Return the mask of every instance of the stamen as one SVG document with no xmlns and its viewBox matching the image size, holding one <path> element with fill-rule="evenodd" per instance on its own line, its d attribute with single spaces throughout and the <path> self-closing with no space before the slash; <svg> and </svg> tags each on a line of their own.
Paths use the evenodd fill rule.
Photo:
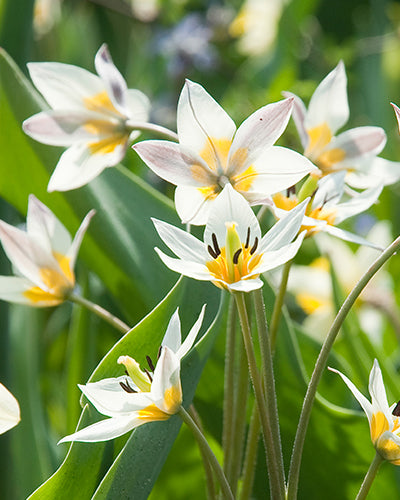
<svg viewBox="0 0 400 500">
<path fill-rule="evenodd" d="M 124 384 L 124 382 L 121 382 L 119 383 L 123 390 L 128 393 L 137 393 L 137 391 L 132 388 L 129 384 L 128 380 L 126 380 Z"/>
<path fill-rule="evenodd" d="M 218 255 L 216 256 L 220 255 L 221 251 L 218 244 L 217 238 L 215 234 L 216 233 L 212 233 L 212 240 L 214 247 L 215 253 Z"/>
<path fill-rule="evenodd" d="M 295 195 L 296 193 L 296 188 L 294 184 L 293 186 L 292 186 L 288 188 L 287 189 L 287 195 L 285 195 L 289 198 L 292 194 Z"/>
<path fill-rule="evenodd" d="M 393 411 L 392 414 L 395 416 L 400 417 L 400 400 L 396 405 L 396 406 Z"/>
<path fill-rule="evenodd" d="M 153 363 L 150 357 L 148 356 L 146 356 L 146 359 L 149 367 L 152 372 L 156 371 L 155 370 Z"/>
<path fill-rule="evenodd" d="M 160 346 L 158 352 L 157 357 L 157 361 L 160 357 L 162 352 L 162 346 Z"/>
<path fill-rule="evenodd" d="M 215 259 L 219 256 L 218 255 L 210 245 L 209 244 L 207 248 L 209 253 L 213 258 L 214 259 Z"/>
<path fill-rule="evenodd" d="M 254 243 L 254 244 L 251 249 L 250 251 L 250 255 L 253 255 L 256 250 L 258 246 L 258 237 L 256 237 Z"/>
<path fill-rule="evenodd" d="M 233 257 L 233 262 L 234 264 L 238 264 L 239 257 L 241 252 L 242 252 L 242 248 L 241 248 L 239 249 L 235 252 L 235 253 Z"/>
<path fill-rule="evenodd" d="M 152 377 L 150 373 L 147 369 L 144 369 L 145 372 L 151 383 L 153 381 Z"/>
<path fill-rule="evenodd" d="M 246 248 L 250 247 L 249 246 L 250 238 L 250 227 L 248 227 L 246 240 L 245 247 Z"/>
</svg>

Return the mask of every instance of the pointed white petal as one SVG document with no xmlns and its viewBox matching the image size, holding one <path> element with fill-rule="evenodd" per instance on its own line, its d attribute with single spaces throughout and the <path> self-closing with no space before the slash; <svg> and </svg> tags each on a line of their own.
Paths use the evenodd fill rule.
<svg viewBox="0 0 400 500">
<path fill-rule="evenodd" d="M 177 353 L 177 352 L 181 345 L 181 325 L 179 315 L 179 308 L 177 308 L 173 314 L 170 320 L 165 334 L 161 344 L 162 347 L 167 346 L 172 352 Z"/>
<path fill-rule="evenodd" d="M 199 188 L 191 186 L 181 185 L 177 185 L 175 192 L 175 207 L 178 214 L 181 219 L 182 223 L 189 223 L 192 225 L 203 225 L 207 222 L 215 197 L 211 196 L 207 197 Z"/>
<path fill-rule="evenodd" d="M 348 164 L 353 167 L 354 159 L 358 159 L 368 155 L 373 156 L 379 154 L 385 145 L 386 141 L 386 135 L 383 129 L 379 127 L 365 126 L 348 130 L 337 136 L 332 139 L 327 150 L 336 149 L 336 148 L 344 151 L 345 155 L 344 161 L 339 163 Z"/>
<path fill-rule="evenodd" d="M 286 127 L 289 120 L 293 104 L 293 99 L 286 99 L 278 102 L 269 104 L 261 108 L 248 117 L 241 125 L 238 129 L 233 140 L 228 159 L 228 175 L 234 175 L 238 174 L 253 163 L 264 151 L 272 146 L 282 134 Z M 243 155 L 245 158 L 243 162 Z"/>
<path fill-rule="evenodd" d="M 136 89 L 128 89 L 127 94 L 127 106 L 129 110 L 129 114 L 135 122 L 146 122 L 148 121 L 151 104 L 147 96 L 142 92 Z"/>
<path fill-rule="evenodd" d="M 392 185 L 400 180 L 400 162 L 391 161 L 378 157 L 372 157 L 374 158 L 369 158 L 357 165 L 357 170 L 348 172 L 346 176 L 346 183 L 351 186 L 357 189 L 365 189 L 376 186 L 378 184 L 382 184 L 385 186 Z"/>
<path fill-rule="evenodd" d="M 346 123 L 349 117 L 349 110 L 347 94 L 347 79 L 343 62 L 341 60 L 333 71 L 332 71 L 324 78 L 315 91 L 310 101 L 306 118 L 305 125 L 307 129 L 315 127 L 326 122 L 333 134 L 342 126 Z"/>
<path fill-rule="evenodd" d="M 26 278 L 13 276 L 0 276 L 0 299 L 10 302 L 38 307 L 44 307 L 53 306 L 59 303 L 59 300 L 49 299 L 41 301 L 36 301 L 33 303 L 24 293 L 36 286 L 35 284 Z"/>
<path fill-rule="evenodd" d="M 167 347 L 163 347 L 162 351 L 154 372 L 151 390 L 152 398 L 157 407 L 166 413 L 172 414 L 176 412 L 182 401 L 182 393 L 180 377 L 180 359 Z M 173 397 L 174 401 L 170 401 L 165 398 L 166 392 L 171 390 L 176 392 Z M 172 408 L 170 405 L 172 402 Z"/>
<path fill-rule="evenodd" d="M 331 206 L 336 206 L 343 194 L 346 171 L 340 171 L 328 175 L 319 180 L 318 185 L 318 189 L 315 195 L 312 205 L 313 208 L 318 208 L 324 206 L 328 207 Z"/>
<path fill-rule="evenodd" d="M 20 419 L 20 410 L 18 402 L 14 396 L 0 383 L 0 434 L 1 434 L 12 428 L 19 423 Z"/>
<path fill-rule="evenodd" d="M 361 245 L 365 245 L 382 251 L 383 249 L 382 247 L 359 236 L 355 234 L 337 227 L 328 224 L 320 226 L 321 231 L 325 232 L 341 239 L 347 241 Z"/>
<path fill-rule="evenodd" d="M 373 414 L 373 410 L 372 405 L 368 400 L 356 387 L 348 378 L 348 377 L 341 373 L 340 371 L 330 367 L 327 369 L 338 374 L 342 379 L 351 391 L 363 409 L 367 416 L 370 423 Z"/>
<path fill-rule="evenodd" d="M 196 83 L 186 80 L 179 99 L 177 111 L 177 126 L 179 141 L 181 145 L 198 153 L 202 151 L 210 138 L 213 140 L 219 140 L 223 139 L 231 141 L 236 130 L 236 126 L 230 117 L 223 109 L 205 90 L 202 86 Z"/>
<path fill-rule="evenodd" d="M 146 423 L 146 420 L 140 419 L 137 414 L 133 413 L 126 416 L 109 418 L 96 423 L 89 426 L 63 438 L 57 443 L 59 444 L 65 442 L 75 441 L 86 442 L 96 442 L 105 441 L 119 437 L 137 427 Z"/>
<path fill-rule="evenodd" d="M 305 150 L 308 144 L 309 138 L 308 134 L 305 128 L 305 119 L 307 112 L 306 108 L 303 102 L 299 97 L 294 94 L 290 92 L 285 91 L 281 94 L 287 98 L 294 98 L 292 115 L 303 147 Z"/>
<path fill-rule="evenodd" d="M 280 266 L 293 258 L 297 253 L 302 243 L 306 233 L 304 230 L 296 239 L 294 242 L 284 246 L 277 250 L 269 251 L 265 252 L 259 266 L 253 271 L 263 273 L 270 270 Z"/>
<path fill-rule="evenodd" d="M 75 264 L 80 247 L 84 236 L 88 228 L 90 222 L 93 216 L 94 216 L 96 212 L 93 208 L 85 217 L 82 222 L 66 255 L 70 258 L 70 266 L 71 270 L 73 269 Z"/>
<path fill-rule="evenodd" d="M 352 198 L 350 201 L 337 205 L 337 210 L 335 220 L 335 224 L 338 224 L 344 220 L 357 214 L 361 213 L 365 211 L 373 205 L 377 200 L 383 188 L 382 184 L 375 187 L 367 190 Z"/>
<path fill-rule="evenodd" d="M 175 259 L 168 256 L 156 247 L 155 250 L 161 259 L 168 268 L 180 274 L 196 279 L 204 281 L 208 281 L 213 280 L 212 276 L 205 265 L 196 262 L 184 261 L 179 259 Z"/>
<path fill-rule="evenodd" d="M 391 430 L 391 426 L 393 419 L 390 411 L 385 388 L 383 381 L 382 373 L 377 359 L 374 359 L 373 366 L 370 373 L 369 382 L 369 391 L 371 396 L 372 406 L 372 410 L 374 413 L 378 412 L 382 412 L 385 416 L 390 426 L 389 430 Z"/>
<path fill-rule="evenodd" d="M 192 347 L 200 329 L 203 321 L 205 312 L 206 304 L 204 304 L 198 318 L 180 347 L 176 352 L 177 359 L 182 359 Z"/>
</svg>

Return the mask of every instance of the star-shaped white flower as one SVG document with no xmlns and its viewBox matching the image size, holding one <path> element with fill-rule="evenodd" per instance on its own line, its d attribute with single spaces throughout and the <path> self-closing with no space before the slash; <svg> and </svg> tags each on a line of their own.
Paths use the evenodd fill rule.
<svg viewBox="0 0 400 500">
<path fill-rule="evenodd" d="M 327 75 L 318 86 L 311 98 L 308 110 L 300 98 L 289 92 L 284 92 L 285 97 L 294 97 L 293 117 L 304 149 L 304 155 L 311 159 L 324 175 L 341 170 L 347 171 L 346 183 L 355 188 L 362 189 L 373 187 L 379 184 L 387 185 L 392 184 L 400 179 L 400 163 L 386 160 L 377 156 L 385 146 L 386 140 L 386 135 L 383 129 L 379 127 L 366 126 L 349 129 L 335 136 L 336 132 L 349 120 L 349 108 L 347 94 L 347 79 L 343 62 L 339 62 L 336 68 Z"/>
<path fill-rule="evenodd" d="M 20 229 L 0 220 L 0 240 L 6 254 L 13 266 L 16 276 L 0 276 L 0 299 L 4 300 L 38 307 L 55 306 L 67 299 L 75 284 L 74 266 L 81 243 L 91 218 L 95 214 L 94 210 L 88 213 L 77 232 L 73 241 L 66 229 L 50 210 L 33 195 L 30 195 L 27 214 L 26 231 Z"/>
<path fill-rule="evenodd" d="M 293 99 L 288 99 L 262 107 L 245 120 L 238 129 L 230 117 L 222 108 L 205 90 L 201 85 L 186 80 L 178 103 L 177 116 L 177 124 L 179 144 L 167 141 L 154 140 L 137 143 L 133 147 L 150 168 L 159 176 L 177 186 L 175 193 L 175 203 L 177 211 L 183 221 L 201 225 L 206 223 L 211 205 L 228 182 L 251 203 L 256 204 L 263 202 L 268 196 L 296 183 L 315 168 L 309 160 L 294 151 L 273 145 L 286 128 L 293 105 Z"/>
<path fill-rule="evenodd" d="M 99 77 L 84 69 L 69 64 L 53 63 L 29 63 L 28 68 L 32 81 L 44 97 L 52 109 L 37 114 L 24 121 L 23 128 L 26 133 L 38 141 L 50 145 L 63 146 L 68 148 L 62 155 L 51 177 L 47 191 L 66 191 L 85 185 L 97 176 L 107 167 L 113 166 L 120 162 L 125 155 L 129 143 L 141 133 L 129 127 L 129 120 L 136 122 L 147 122 L 150 104 L 146 96 L 138 90 L 128 89 L 124 79 L 113 63 L 106 45 L 104 43 L 95 56 L 95 66 Z"/>
<path fill-rule="evenodd" d="M 0 383 L 0 434 L 4 433 L 18 424 L 20 420 L 20 410 L 18 402 L 14 396 L 7 390 L 5 386 Z"/>
<path fill-rule="evenodd" d="M 78 387 L 101 414 L 111 417 L 89 426 L 61 439 L 60 442 L 74 441 L 93 442 L 109 440 L 120 436 L 139 426 L 149 422 L 166 420 L 179 411 L 183 399 L 180 375 L 180 366 L 181 360 L 191 348 L 201 327 L 205 310 L 203 305 L 200 315 L 182 344 L 181 337 L 181 328 L 178 310 L 173 314 L 161 345 L 158 361 L 155 368 L 151 359 L 147 356 L 149 368 L 142 371 L 138 363 L 129 356 L 121 356 L 117 362 L 125 366 L 127 374 L 116 378 L 110 378 Z"/>
<path fill-rule="evenodd" d="M 156 250 L 163 262 L 172 270 L 195 279 L 211 281 L 217 286 L 232 291 L 242 291 L 247 292 L 260 288 L 263 284 L 260 274 L 279 266 L 291 259 L 297 253 L 304 236 L 304 232 L 292 243 L 299 230 L 307 201 L 297 207 L 278 222 L 262 238 L 259 224 L 248 202 L 228 183 L 214 202 L 204 233 L 204 243 L 192 235 L 167 223 L 157 220 L 153 220 L 160 237 L 169 248 L 177 255 L 178 259 L 170 257 L 157 248 Z"/>
<path fill-rule="evenodd" d="M 375 358 L 369 379 L 369 390 L 371 397 L 371 402 L 364 396 L 346 376 L 336 369 L 328 368 L 333 372 L 338 373 L 351 391 L 363 409 L 368 418 L 372 443 L 382 458 L 396 465 L 400 465 L 400 403 L 395 403 L 389 407 L 380 367 L 378 362 Z"/>
</svg>

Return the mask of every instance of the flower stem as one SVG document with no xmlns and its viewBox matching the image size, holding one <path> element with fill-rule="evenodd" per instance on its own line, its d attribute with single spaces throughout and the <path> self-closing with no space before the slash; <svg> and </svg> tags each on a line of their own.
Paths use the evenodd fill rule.
<svg viewBox="0 0 400 500">
<path fill-rule="evenodd" d="M 85 307 L 92 312 L 113 326 L 122 333 L 125 333 L 131 329 L 131 327 L 102 307 L 92 302 L 85 298 L 75 294 L 71 294 L 67 297 L 70 301 Z"/>
<path fill-rule="evenodd" d="M 227 499 L 235 500 L 234 498 L 224 473 L 218 461 L 210 447 L 206 439 L 201 431 L 187 411 L 181 406 L 178 413 L 187 426 L 190 428 L 195 437 L 202 452 L 207 457 L 210 464 L 213 468 L 217 476 L 220 483 L 223 495 Z"/>
<path fill-rule="evenodd" d="M 302 453 L 309 420 L 318 385 L 324 369 L 325 369 L 328 356 L 345 318 L 356 300 L 364 288 L 371 279 L 390 257 L 400 249 L 400 235 L 373 263 L 361 278 L 343 303 L 331 326 L 320 352 L 311 377 L 303 404 L 293 448 L 287 486 L 287 500 L 293 500 L 297 498 L 297 493 Z"/>
<path fill-rule="evenodd" d="M 244 342 L 247 356 L 250 374 L 253 386 L 261 423 L 267 462 L 270 484 L 271 498 L 274 500 L 284 500 L 285 480 L 282 476 L 279 464 L 279 459 L 276 455 L 274 442 L 277 437 L 273 433 L 269 419 L 260 375 L 257 367 L 255 355 L 252 342 L 251 331 L 245 301 L 243 292 L 234 292 L 234 294 L 239 314 Z"/>
<path fill-rule="evenodd" d="M 126 127 L 133 131 L 147 131 L 152 132 L 167 139 L 178 142 L 178 135 L 171 130 L 165 127 L 156 124 L 144 122 L 135 122 L 128 120 L 126 123 Z"/>
<path fill-rule="evenodd" d="M 251 417 L 247 441 L 245 457 L 243 469 L 242 482 L 242 488 L 240 492 L 240 500 L 248 500 L 251 494 L 253 485 L 257 456 L 257 452 L 260 430 L 260 423 L 258 410 L 256 405 L 254 405 Z"/>
<path fill-rule="evenodd" d="M 364 478 L 363 482 L 357 495 L 356 500 L 364 500 L 367 496 L 371 486 L 376 476 L 378 470 L 380 466 L 383 461 L 383 459 L 377 451 L 376 454 Z"/>
<path fill-rule="evenodd" d="M 282 273 L 281 281 L 278 293 L 276 297 L 270 325 L 270 337 L 271 349 L 274 353 L 276 343 L 277 333 L 281 316 L 282 309 L 286 292 L 289 274 L 291 266 L 293 260 L 288 260 L 284 265 Z"/>
</svg>

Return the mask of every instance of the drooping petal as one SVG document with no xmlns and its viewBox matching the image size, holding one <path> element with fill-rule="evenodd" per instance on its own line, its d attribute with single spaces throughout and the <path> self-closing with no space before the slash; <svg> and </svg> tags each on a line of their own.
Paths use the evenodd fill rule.
<svg viewBox="0 0 400 500">
<path fill-rule="evenodd" d="M 383 188 L 383 185 L 377 185 L 377 186 L 367 190 L 354 197 L 350 200 L 344 203 L 337 205 L 336 210 L 335 224 L 338 224 L 342 221 L 350 217 L 365 211 L 373 205 L 377 200 Z"/>
<path fill-rule="evenodd" d="M 18 424 L 20 420 L 20 410 L 18 402 L 14 396 L 7 390 L 5 386 L 0 383 L 0 435 Z"/>
<path fill-rule="evenodd" d="M 66 150 L 62 155 L 50 179 L 48 187 L 48 192 L 57 191 L 65 191 L 75 189 L 88 183 L 101 173 L 107 167 L 116 165 L 124 157 L 127 147 L 127 137 L 117 137 L 104 140 L 103 147 L 101 147 L 101 143 L 95 143 L 94 142 L 92 151 L 90 145 L 82 143 L 75 144 Z M 98 148 L 94 153 L 93 151 L 96 146 L 96 149 L 98 144 Z"/>
<path fill-rule="evenodd" d="M 385 145 L 386 141 L 386 135 L 383 129 L 379 127 L 365 126 L 361 127 L 350 129 L 333 138 L 329 145 L 329 150 L 339 150 L 344 152 L 344 159 L 336 165 L 347 165 L 352 166 L 354 159 L 358 159 L 367 156 L 373 156 L 379 154 Z"/>
<path fill-rule="evenodd" d="M 347 241 L 361 245 L 369 246 L 370 247 L 382 251 L 383 249 L 382 247 L 372 242 L 371 242 L 360 236 L 340 228 L 333 226 L 329 224 L 325 224 L 325 225 L 318 226 L 320 230 L 345 241 Z"/>
<path fill-rule="evenodd" d="M 236 130 L 234 122 L 218 103 L 208 94 L 202 86 L 196 83 L 186 80 L 179 99 L 177 111 L 177 127 L 180 145 L 199 153 L 204 149 L 210 140 L 217 141 L 225 140 L 230 142 L 232 139 Z"/>
<path fill-rule="evenodd" d="M 173 314 L 168 324 L 166 332 L 162 341 L 161 346 L 167 346 L 172 352 L 177 353 L 181 345 L 181 325 L 179 315 L 179 308 L 177 308 Z"/>
<path fill-rule="evenodd" d="M 286 99 L 278 102 L 269 104 L 261 108 L 248 117 L 240 126 L 235 134 L 229 154 L 227 175 L 236 175 L 240 173 L 253 163 L 264 151 L 272 146 L 282 134 L 286 127 L 289 120 L 293 104 L 293 99 Z"/>
<path fill-rule="evenodd" d="M 182 359 L 192 347 L 200 329 L 203 321 L 205 312 L 206 304 L 204 304 L 198 318 L 180 347 L 176 352 L 176 356 L 180 359 Z"/>
<path fill-rule="evenodd" d="M 101 93 L 104 89 L 104 84 L 98 76 L 82 68 L 67 64 L 46 62 L 44 63 L 28 63 L 27 66 L 32 80 L 35 86 L 44 97 L 50 106 L 54 109 L 67 110 L 65 109 L 80 110 L 84 109 L 84 99 L 91 96 Z"/>
<path fill-rule="evenodd" d="M 155 250 L 161 259 L 168 268 L 180 274 L 196 279 L 204 281 L 209 281 L 212 277 L 206 266 L 197 262 L 187 261 L 170 257 L 157 248 Z"/>
<path fill-rule="evenodd" d="M 309 138 L 308 134 L 305 128 L 305 120 L 307 112 L 306 108 L 303 102 L 299 97 L 294 94 L 290 92 L 285 91 L 281 94 L 287 98 L 294 98 L 292 115 L 303 147 L 305 150 L 308 144 Z"/>
<path fill-rule="evenodd" d="M 372 410 L 374 413 L 378 412 L 382 412 L 385 416 L 388 423 L 392 424 L 393 420 L 392 416 L 390 411 L 385 388 L 383 381 L 382 373 L 377 359 L 374 359 L 373 367 L 370 373 L 369 382 L 369 391 L 371 396 L 372 406 Z M 388 430 L 391 430 L 392 426 L 391 425 Z"/>
<path fill-rule="evenodd" d="M 166 345 L 162 350 L 161 354 L 154 372 L 151 390 L 152 399 L 157 407 L 164 412 L 168 414 L 173 414 L 177 412 L 182 402 L 182 391 L 180 377 L 180 360 Z"/>
<path fill-rule="evenodd" d="M 70 266 L 71 270 L 73 269 L 75 264 L 80 247 L 84 236 L 88 228 L 90 222 L 93 216 L 94 216 L 96 212 L 93 208 L 85 217 L 82 222 L 78 230 L 75 235 L 74 239 L 68 250 L 66 254 L 70 259 Z"/>
<path fill-rule="evenodd" d="M 156 229 L 160 237 L 167 246 L 181 259 L 187 261 L 192 261 L 201 264 L 205 262 L 207 254 L 203 243 L 189 233 L 167 223 L 156 219 L 152 219 Z"/>
<path fill-rule="evenodd" d="M 216 196 L 214 193 L 214 189 L 204 189 L 191 186 L 179 185 L 176 187 L 174 200 L 176 210 L 183 223 L 189 223 L 193 225 L 201 225 L 206 224 Z"/>
<path fill-rule="evenodd" d="M 96 423 L 89 426 L 63 438 L 57 443 L 59 444 L 65 442 L 75 441 L 86 442 L 97 442 L 106 441 L 118 437 L 147 422 L 148 421 L 141 419 L 136 413 L 132 413 L 125 416 L 109 418 Z"/>
<path fill-rule="evenodd" d="M 346 123 L 349 117 L 349 110 L 347 94 L 347 79 L 343 62 L 340 61 L 336 68 L 327 75 L 318 86 L 311 98 L 309 105 L 305 123 L 306 128 L 309 129 L 325 123 L 329 126 L 330 130 L 333 134 L 342 126 Z"/>
<path fill-rule="evenodd" d="M 355 397 L 363 409 L 366 414 L 368 418 L 369 422 L 371 422 L 373 411 L 372 404 L 368 400 L 345 375 L 338 370 L 334 369 L 335 368 L 328 367 L 329 370 L 339 375 L 348 387 Z"/>
</svg>

